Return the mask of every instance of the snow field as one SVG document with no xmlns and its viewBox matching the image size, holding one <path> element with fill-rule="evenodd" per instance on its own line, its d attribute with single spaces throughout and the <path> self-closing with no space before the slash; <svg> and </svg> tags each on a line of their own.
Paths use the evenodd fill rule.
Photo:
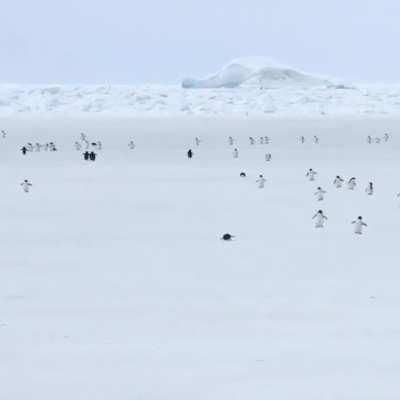
<svg viewBox="0 0 400 400">
<path fill-rule="evenodd" d="M 396 120 L 281 120 L 271 121 L 236 119 L 22 119 L 2 120 L 9 137 L 0 141 L 2 195 L 0 199 L 0 364 L 1 398 L 9 400 L 29 399 L 205 399 L 209 400 L 236 399 L 396 399 L 399 394 L 398 383 L 400 322 L 396 315 L 400 304 L 397 238 L 400 216 L 397 182 L 400 144 Z M 92 140 L 102 140 L 104 149 L 95 163 L 86 162 L 72 147 L 82 131 Z M 58 153 L 30 153 L 23 157 L 18 150 L 25 142 L 54 141 L 59 149 Z M 357 177 L 358 187 L 354 192 L 333 187 L 334 176 Z M 351 222 L 360 214 L 369 226 L 361 237 L 353 234 Z M 324 229 L 317 231 L 311 218 L 320 207 L 329 218 Z M 366 135 L 382 135 L 387 131 L 391 136 L 389 143 L 367 145 Z M 271 144 L 250 146 L 248 137 L 270 136 Z M 234 136 L 240 157 L 235 161 L 226 137 Z M 323 202 L 317 202 L 314 195 L 317 185 L 328 191 Z M 27 177 L 34 185 L 30 193 L 24 194 L 19 184 Z M 308 182 L 305 174 L 310 167 L 319 172 L 315 182 Z M 261 172 L 268 180 L 264 189 L 258 189 L 255 181 Z M 218 238 L 227 231 L 237 236 L 234 242 L 223 242 Z M 375 195 L 367 196 L 364 190 L 370 179 L 375 185 Z M 185 157 L 190 146 L 195 154 L 191 161 Z M 320 137 L 320 145 L 310 143 L 315 133 Z M 265 162 L 264 153 L 272 152 L 272 162 Z M 128 150 L 129 140 L 135 140 L 136 150 Z M 297 139 L 303 134 L 308 141 L 302 146 Z M 195 135 L 204 141 L 195 148 Z M 239 178 L 240 171 L 247 172 L 247 178 Z"/>
</svg>

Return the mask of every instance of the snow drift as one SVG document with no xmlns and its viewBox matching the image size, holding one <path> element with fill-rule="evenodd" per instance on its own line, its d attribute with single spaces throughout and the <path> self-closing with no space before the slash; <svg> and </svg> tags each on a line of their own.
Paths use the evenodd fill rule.
<svg viewBox="0 0 400 400">
<path fill-rule="evenodd" d="M 190 89 L 195 88 L 234 88 L 245 84 L 250 85 L 260 86 L 265 88 L 270 87 L 293 86 L 325 86 L 333 83 L 325 79 L 300 72 L 296 70 L 276 64 L 265 58 L 245 58 L 235 60 L 224 67 L 218 72 L 203 79 L 189 78 L 183 80 L 181 87 Z"/>
</svg>

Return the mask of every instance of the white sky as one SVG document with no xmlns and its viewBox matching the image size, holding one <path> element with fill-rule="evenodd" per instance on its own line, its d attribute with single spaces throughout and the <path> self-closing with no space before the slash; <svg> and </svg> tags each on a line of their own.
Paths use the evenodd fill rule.
<svg viewBox="0 0 400 400">
<path fill-rule="evenodd" d="M 397 44 L 400 37 L 400 0 L 394 0 L 150 0 L 11 0 L 3 2 L 0 41 L 0 81 L 20 83 L 137 83 L 141 82 L 174 83 L 187 76 L 200 76 L 213 72 L 234 58 L 246 56 L 265 56 L 306 71 L 359 81 L 400 82 L 400 58 Z"/>
</svg>

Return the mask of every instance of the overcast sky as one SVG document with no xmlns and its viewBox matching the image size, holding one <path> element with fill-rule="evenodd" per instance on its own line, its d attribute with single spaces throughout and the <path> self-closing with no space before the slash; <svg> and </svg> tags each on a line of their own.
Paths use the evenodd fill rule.
<svg viewBox="0 0 400 400">
<path fill-rule="evenodd" d="M 400 60 L 398 44 L 400 36 L 400 0 L 141 0 L 11 0 L 3 2 L 0 41 L 0 81 L 18 83 L 175 83 L 187 76 L 200 76 L 213 72 L 234 58 L 248 56 L 265 56 L 306 71 L 358 81 L 371 81 L 400 82 Z"/>
</svg>

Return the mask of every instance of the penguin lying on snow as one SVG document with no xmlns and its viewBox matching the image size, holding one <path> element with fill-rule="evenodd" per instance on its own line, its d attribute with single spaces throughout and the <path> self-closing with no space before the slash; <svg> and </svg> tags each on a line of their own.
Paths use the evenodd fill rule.
<svg viewBox="0 0 400 400">
<path fill-rule="evenodd" d="M 227 241 L 231 241 L 235 236 L 232 235 L 228 233 L 225 233 L 221 238 L 221 240 Z"/>
</svg>

